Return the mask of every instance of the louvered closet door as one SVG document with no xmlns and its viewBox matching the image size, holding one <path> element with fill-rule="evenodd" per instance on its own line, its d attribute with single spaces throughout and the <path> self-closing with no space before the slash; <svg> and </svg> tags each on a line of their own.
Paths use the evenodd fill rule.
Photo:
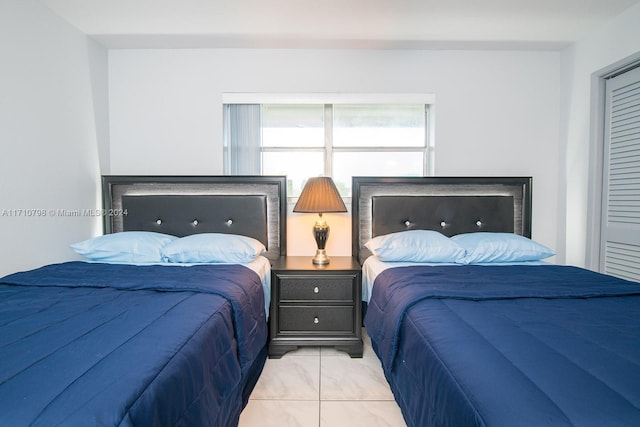
<svg viewBox="0 0 640 427">
<path fill-rule="evenodd" d="M 640 67 L 621 74 L 606 81 L 607 103 L 606 101 L 603 199 L 601 253 L 601 271 L 606 273 L 640 282 Z"/>
</svg>

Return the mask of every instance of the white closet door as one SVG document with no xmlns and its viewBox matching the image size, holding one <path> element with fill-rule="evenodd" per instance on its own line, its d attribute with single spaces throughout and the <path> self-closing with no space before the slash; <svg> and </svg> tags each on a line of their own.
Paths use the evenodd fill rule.
<svg viewBox="0 0 640 427">
<path fill-rule="evenodd" d="M 636 68 L 607 80 L 606 85 L 605 134 L 603 198 L 600 270 L 606 273 L 640 282 L 640 68 Z"/>
</svg>

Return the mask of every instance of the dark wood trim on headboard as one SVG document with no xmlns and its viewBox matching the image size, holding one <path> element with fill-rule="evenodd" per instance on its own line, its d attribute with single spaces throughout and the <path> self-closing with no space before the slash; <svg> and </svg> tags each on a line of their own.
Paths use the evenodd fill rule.
<svg viewBox="0 0 640 427">
<path fill-rule="evenodd" d="M 104 220 L 104 233 L 110 233 L 133 230 L 154 231 L 180 236 L 204 232 L 240 234 L 255 238 L 265 243 L 268 258 L 286 255 L 286 215 L 287 209 L 286 176 L 121 176 L 109 175 L 102 177 Z"/>
<path fill-rule="evenodd" d="M 512 232 L 531 238 L 532 177 L 352 177 L 352 254 L 362 262 L 369 253 L 363 245 L 374 236 L 412 229 L 428 229 L 438 231 L 448 236 L 462 233 L 478 231 L 495 231 Z"/>
</svg>

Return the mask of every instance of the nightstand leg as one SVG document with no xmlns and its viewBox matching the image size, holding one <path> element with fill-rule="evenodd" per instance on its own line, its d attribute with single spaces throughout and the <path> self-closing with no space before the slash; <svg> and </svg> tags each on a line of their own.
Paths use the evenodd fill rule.
<svg viewBox="0 0 640 427">
<path fill-rule="evenodd" d="M 268 357 L 271 359 L 280 359 L 286 353 L 290 351 L 298 350 L 298 346 L 280 345 L 269 345 L 268 353 Z"/>
<path fill-rule="evenodd" d="M 351 358 L 362 358 L 363 356 L 363 349 L 362 345 L 349 345 L 345 346 L 335 346 L 335 350 L 343 351 L 349 354 Z"/>
</svg>

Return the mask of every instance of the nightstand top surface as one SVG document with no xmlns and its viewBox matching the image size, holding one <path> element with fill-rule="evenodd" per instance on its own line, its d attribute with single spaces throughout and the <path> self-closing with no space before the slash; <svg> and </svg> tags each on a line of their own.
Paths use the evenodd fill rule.
<svg viewBox="0 0 640 427">
<path fill-rule="evenodd" d="M 312 256 L 285 256 L 274 260 L 272 264 L 272 270 L 289 270 L 312 271 L 333 271 L 356 270 L 362 269 L 355 258 L 348 256 L 330 256 L 330 263 L 326 265 L 316 265 L 312 263 Z"/>
</svg>

